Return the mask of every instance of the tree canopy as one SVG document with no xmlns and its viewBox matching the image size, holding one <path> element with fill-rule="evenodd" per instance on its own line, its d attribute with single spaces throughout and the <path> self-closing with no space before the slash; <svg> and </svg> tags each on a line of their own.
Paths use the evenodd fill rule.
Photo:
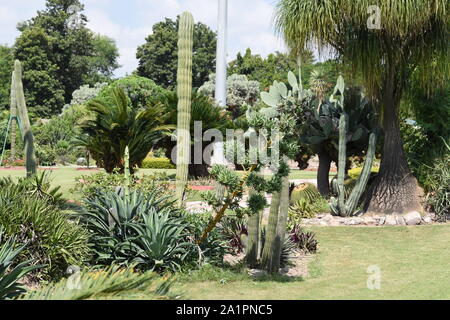
<svg viewBox="0 0 450 320">
<path fill-rule="evenodd" d="M 337 56 L 362 74 L 367 92 L 380 109 L 385 137 L 380 172 L 368 195 L 366 209 L 371 212 L 394 213 L 404 213 L 416 210 L 421 210 L 420 197 L 416 179 L 412 176 L 407 164 L 400 135 L 398 113 L 400 101 L 414 70 L 423 66 L 434 66 L 429 70 L 421 73 L 422 84 L 441 83 L 448 81 L 449 69 L 449 39 L 448 35 L 450 23 L 449 10 L 450 3 L 446 0 L 402 0 L 356 0 L 326 0 L 322 1 L 308 0 L 279 0 L 276 11 L 275 22 L 278 31 L 283 35 L 288 46 L 295 51 L 303 50 L 315 42 L 320 48 L 333 48 Z M 370 23 L 373 18 L 380 24 L 374 26 Z M 375 4 L 375 18 L 370 10 Z"/>
<path fill-rule="evenodd" d="M 176 21 L 167 18 L 165 21 L 157 23 L 153 27 L 153 33 L 146 38 L 146 43 L 137 48 L 137 59 L 139 60 L 138 75 L 149 78 L 165 88 L 173 89 L 176 85 L 178 53 L 177 47 L 178 37 L 178 28 L 179 16 Z M 209 27 L 200 22 L 195 24 L 194 29 L 193 58 L 193 87 L 198 89 L 208 78 L 209 74 L 215 71 L 216 41 L 216 34 Z"/>
<path fill-rule="evenodd" d="M 41 117 L 49 117 L 53 114 L 58 113 L 65 104 L 70 102 L 73 92 L 84 84 L 93 84 L 98 81 L 103 81 L 111 76 L 113 71 L 118 67 L 117 61 L 118 51 L 114 43 L 111 39 L 95 34 L 86 27 L 87 18 L 83 13 L 83 5 L 77 0 L 47 0 L 45 9 L 38 12 L 36 16 L 29 20 L 18 25 L 21 34 L 17 39 L 15 45 L 15 58 L 23 62 L 24 70 L 24 81 L 26 97 L 32 114 Z"/>
</svg>

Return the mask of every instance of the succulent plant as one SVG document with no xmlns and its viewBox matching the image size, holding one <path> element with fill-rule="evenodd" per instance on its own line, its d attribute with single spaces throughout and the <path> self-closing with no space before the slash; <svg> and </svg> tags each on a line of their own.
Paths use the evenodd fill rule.
<svg viewBox="0 0 450 320">
<path fill-rule="evenodd" d="M 190 133 L 191 111 L 192 85 L 192 67 L 193 45 L 194 20 L 191 13 L 185 11 L 181 16 L 179 26 L 178 53 L 178 65 L 177 84 L 178 106 L 177 137 L 177 163 L 176 186 L 176 198 L 180 207 L 184 205 L 184 198 L 188 175 L 188 170 L 190 159 L 190 150 L 191 144 Z"/>
</svg>

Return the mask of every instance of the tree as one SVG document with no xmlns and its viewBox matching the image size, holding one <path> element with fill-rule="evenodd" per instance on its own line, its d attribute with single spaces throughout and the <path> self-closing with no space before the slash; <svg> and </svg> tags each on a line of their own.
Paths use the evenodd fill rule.
<svg viewBox="0 0 450 320">
<path fill-rule="evenodd" d="M 130 169 L 133 170 L 136 165 L 140 165 L 152 147 L 162 137 L 162 133 L 171 128 L 164 125 L 164 113 L 162 107 L 143 108 L 137 109 L 133 108 L 129 108 L 130 103 L 129 99 L 122 88 L 116 88 L 112 90 L 113 99 L 111 104 L 101 100 L 95 100 L 88 103 L 87 108 L 93 115 L 93 119 L 87 119 L 81 126 L 81 133 L 76 144 L 83 147 L 87 148 L 99 167 L 103 168 L 109 173 L 118 168 L 122 173 L 124 170 L 124 157 L 125 149 L 128 145 L 130 152 Z"/>
<path fill-rule="evenodd" d="M 4 45 L 0 45 L 0 111 L 7 110 L 9 109 L 10 100 L 11 78 L 14 62 L 12 49 Z"/>
<path fill-rule="evenodd" d="M 153 33 L 146 38 L 146 43 L 137 48 L 137 59 L 139 60 L 138 75 L 149 78 L 165 88 L 173 89 L 176 85 L 177 65 L 178 58 L 177 45 L 179 16 L 176 21 L 169 19 L 158 23 L 153 26 Z M 193 60 L 193 87 L 198 88 L 206 81 L 215 68 L 216 42 L 216 34 L 209 27 L 202 23 L 196 23 L 194 27 Z"/>
<path fill-rule="evenodd" d="M 275 81 L 286 81 L 287 73 L 291 70 L 298 70 L 298 58 L 293 55 L 277 52 L 268 55 L 267 58 L 263 58 L 259 55 L 253 55 L 251 50 L 249 47 L 246 51 L 245 56 L 238 52 L 237 58 L 229 63 L 228 74 L 230 75 L 235 74 L 246 75 L 251 80 L 255 80 L 261 83 L 261 90 L 264 90 L 270 86 Z M 314 62 L 313 52 L 309 51 L 305 51 L 302 55 L 303 76 L 311 72 L 304 66 L 311 66 Z"/>
<path fill-rule="evenodd" d="M 82 13 L 83 5 L 77 0 L 47 0 L 45 10 L 38 11 L 36 16 L 26 22 L 19 24 L 18 28 L 21 34 L 16 41 L 15 48 L 15 58 L 20 59 L 24 65 L 24 80 L 27 100 L 30 101 L 30 108 L 37 116 L 48 117 L 59 112 L 65 103 L 69 103 L 73 92 L 84 84 L 93 84 L 100 79 L 104 81 L 117 66 L 117 60 L 118 53 L 114 43 L 109 39 L 96 35 L 86 27 L 87 19 Z"/>
<path fill-rule="evenodd" d="M 339 1 L 279 0 L 276 12 L 276 28 L 284 37 L 289 47 L 295 50 L 303 49 L 313 41 L 318 44 L 320 48 L 331 47 L 340 58 L 362 74 L 364 83 L 369 95 L 381 109 L 383 129 L 385 137 L 380 172 L 368 193 L 366 204 L 367 211 L 377 213 L 404 213 L 416 210 L 421 210 L 419 189 L 416 178 L 412 175 L 407 163 L 400 136 L 398 112 L 401 98 L 413 70 L 434 60 L 439 67 L 435 68 L 433 78 L 448 79 L 449 55 L 449 2 L 445 0 L 436 0 L 424 1 L 420 0 L 404 1 L 393 0 L 383 1 L 362 0 L 356 1 L 345 0 Z M 373 17 L 368 14 L 368 8 L 377 3 L 379 10 Z M 373 27 L 374 17 L 381 24 Z M 425 76 L 423 80 L 430 80 L 431 76 Z M 438 77 L 439 73 L 445 76 Z"/>
</svg>

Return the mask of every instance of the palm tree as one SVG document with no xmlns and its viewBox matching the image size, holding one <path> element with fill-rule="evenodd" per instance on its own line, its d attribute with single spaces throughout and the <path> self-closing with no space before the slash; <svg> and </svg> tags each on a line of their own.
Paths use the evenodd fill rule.
<svg viewBox="0 0 450 320">
<path fill-rule="evenodd" d="M 449 69 L 449 39 L 450 5 L 448 0 L 385 0 L 381 1 L 365 0 L 278 0 L 275 19 L 277 30 L 283 35 L 289 47 L 297 51 L 315 42 L 320 48 L 332 48 L 338 57 L 352 66 L 354 70 L 362 73 L 365 85 L 370 97 L 380 107 L 382 122 L 385 138 L 380 172 L 368 193 L 366 210 L 376 213 L 403 213 L 421 209 L 420 200 L 420 191 L 416 179 L 412 175 L 407 163 L 400 134 L 398 113 L 400 101 L 413 71 L 423 66 L 430 65 L 433 61 L 434 68 L 427 73 L 423 73 L 423 83 L 434 85 L 433 80 L 448 81 Z M 368 29 L 368 8 L 377 3 L 380 10 L 380 29 Z"/>
<path fill-rule="evenodd" d="M 77 145 L 85 147 L 89 152 L 99 167 L 103 168 L 110 173 L 117 168 L 122 172 L 124 171 L 124 158 L 125 149 L 128 145 L 130 152 L 130 169 L 141 164 L 152 147 L 167 133 L 175 127 L 164 125 L 165 118 L 164 111 L 161 107 L 155 106 L 139 109 L 132 108 L 129 104 L 129 100 L 121 88 L 116 88 L 112 90 L 113 99 L 113 103 L 109 104 L 101 100 L 94 100 L 87 105 L 87 109 L 91 112 L 91 116 L 84 121 L 81 126 L 82 135 L 77 139 Z"/>
<path fill-rule="evenodd" d="M 233 127 L 229 114 L 222 107 L 215 105 L 211 98 L 196 92 L 192 92 L 191 122 L 190 126 L 191 138 L 191 152 L 192 160 L 189 166 L 189 176 L 202 177 L 209 175 L 207 162 L 202 157 L 202 163 L 195 163 L 194 158 L 195 154 L 194 143 L 195 134 L 194 127 L 194 122 L 201 121 L 202 125 L 202 136 L 207 130 L 216 129 L 224 133 L 227 128 Z M 156 104 L 161 106 L 166 114 L 165 123 L 168 125 L 176 125 L 177 121 L 177 93 L 171 91 L 160 95 L 157 100 L 160 101 Z M 172 141 L 171 137 L 166 137 L 160 141 L 159 146 L 165 148 L 167 157 L 171 158 L 173 148 L 176 146 L 176 141 Z M 210 142 L 206 141 L 195 141 L 201 144 L 201 148 L 202 152 Z"/>
</svg>

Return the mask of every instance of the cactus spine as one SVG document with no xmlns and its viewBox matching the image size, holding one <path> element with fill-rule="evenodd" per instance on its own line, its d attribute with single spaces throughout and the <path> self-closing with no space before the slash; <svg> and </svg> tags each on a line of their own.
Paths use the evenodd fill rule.
<svg viewBox="0 0 450 320">
<path fill-rule="evenodd" d="M 190 147 L 191 143 L 190 134 L 191 110 L 192 80 L 192 66 L 193 44 L 194 20 L 192 14 L 188 12 L 184 12 L 181 16 L 179 24 L 178 55 L 177 89 L 178 101 L 177 136 L 177 163 L 176 186 L 176 196 L 178 204 L 181 208 L 184 204 L 184 197 L 188 176 L 188 167 L 190 160 Z"/>
<path fill-rule="evenodd" d="M 19 60 L 16 60 L 14 66 L 14 75 L 13 77 L 14 87 L 16 95 L 17 107 L 22 126 L 22 131 L 25 148 L 26 168 L 27 176 L 31 176 L 36 174 L 36 162 L 34 146 L 34 137 L 32 132 L 27 109 L 25 99 L 23 88 L 22 77 L 22 66 Z"/>
<path fill-rule="evenodd" d="M 16 157 L 16 148 L 17 118 L 17 109 L 16 94 L 14 78 L 15 72 L 12 73 L 11 88 L 10 102 L 11 130 L 11 150 L 10 161 L 14 161 Z"/>
<path fill-rule="evenodd" d="M 339 161 L 338 176 L 336 192 L 338 193 L 338 200 L 332 197 L 330 206 L 333 213 L 344 216 L 350 216 L 355 213 L 361 197 L 366 187 L 371 174 L 371 170 L 375 156 L 376 146 L 376 134 L 372 132 L 369 138 L 369 144 L 362 172 L 358 179 L 356 184 L 346 202 L 345 199 L 345 189 L 344 185 L 345 173 L 346 151 L 346 119 L 345 115 L 342 115 L 340 121 Z"/>
</svg>

